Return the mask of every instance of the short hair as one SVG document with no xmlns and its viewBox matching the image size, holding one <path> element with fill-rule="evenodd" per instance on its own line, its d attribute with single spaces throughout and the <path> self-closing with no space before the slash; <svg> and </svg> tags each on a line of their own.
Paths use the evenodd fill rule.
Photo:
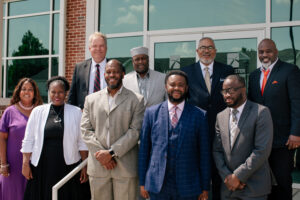
<svg viewBox="0 0 300 200">
<path fill-rule="evenodd" d="M 178 75 L 184 77 L 187 85 L 188 85 L 188 77 L 186 73 L 180 70 L 173 70 L 169 71 L 166 75 L 165 80 L 165 84 L 167 84 L 167 82 L 170 76 L 174 75 Z"/>
<path fill-rule="evenodd" d="M 108 61 L 106 65 L 111 62 L 113 62 L 113 61 L 117 63 L 120 68 L 122 72 L 126 73 L 126 70 L 122 63 L 118 60 L 116 59 L 112 59 Z"/>
<path fill-rule="evenodd" d="M 102 37 L 105 42 L 105 45 L 107 45 L 107 39 L 106 35 L 100 32 L 95 32 L 89 36 L 89 46 L 90 46 L 94 39 L 97 38 Z"/>
<path fill-rule="evenodd" d="M 54 76 L 50 78 L 47 82 L 47 90 L 49 90 L 50 86 L 53 82 L 57 82 L 61 84 L 63 87 L 65 92 L 66 92 L 70 89 L 70 85 L 66 78 L 62 76 Z"/>
<path fill-rule="evenodd" d="M 237 82 L 240 83 L 242 87 L 246 87 L 245 79 L 239 75 L 238 74 L 235 74 L 227 76 L 225 80 L 228 79 L 235 80 L 239 81 Z"/>
<path fill-rule="evenodd" d="M 39 91 L 38 87 L 36 83 L 33 79 L 24 77 L 20 80 L 14 90 L 12 97 L 10 101 L 10 105 L 12 105 L 18 103 L 21 99 L 20 100 L 20 95 L 21 89 L 24 83 L 27 82 L 31 83 L 34 89 L 34 92 L 33 105 L 39 105 L 43 104 L 43 101 Z"/>
<path fill-rule="evenodd" d="M 210 37 L 204 37 L 200 39 L 198 44 L 198 48 L 200 44 L 203 40 L 211 40 L 215 48 L 215 45 L 214 40 Z"/>
</svg>

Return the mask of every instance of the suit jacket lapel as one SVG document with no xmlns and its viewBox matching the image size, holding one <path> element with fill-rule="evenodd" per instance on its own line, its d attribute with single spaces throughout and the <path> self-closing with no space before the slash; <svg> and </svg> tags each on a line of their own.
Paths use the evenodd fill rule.
<svg viewBox="0 0 300 200">
<path fill-rule="evenodd" d="M 247 101 L 241 114 L 240 117 L 238 124 L 237 131 L 234 137 L 233 138 L 233 142 L 232 149 L 233 149 L 239 135 L 240 131 L 243 127 L 243 126 L 245 123 L 245 121 L 248 115 L 250 110 L 251 110 L 251 103 L 250 105 L 249 101 Z"/>
<path fill-rule="evenodd" d="M 111 112 L 123 102 L 127 97 L 128 92 L 126 88 L 124 87 L 123 86 L 122 92 L 119 94 L 118 95 L 116 98 L 116 99 L 112 105 L 110 111 Z"/>
<path fill-rule="evenodd" d="M 227 107 L 224 111 L 224 112 L 221 117 L 221 122 L 220 127 L 224 127 L 224 134 L 221 134 L 222 142 L 224 149 L 226 153 L 226 154 L 230 154 L 231 150 L 230 139 L 230 129 L 229 125 L 230 113 L 230 109 L 228 108 Z"/>
<path fill-rule="evenodd" d="M 200 84 L 200 85 L 203 89 L 207 91 L 208 94 L 208 92 L 207 87 L 205 83 L 205 82 L 201 68 L 200 61 L 198 61 L 198 62 L 194 64 L 195 72 L 196 79 L 195 77 L 196 82 L 198 79 Z"/>
<path fill-rule="evenodd" d="M 220 73 L 220 69 L 218 65 L 217 66 L 215 61 L 214 63 L 213 68 L 212 80 L 211 91 L 211 95 L 214 93 L 215 89 L 215 88 L 217 85 L 219 83 L 221 74 Z"/>
<path fill-rule="evenodd" d="M 178 144 L 176 155 L 177 156 L 179 154 L 181 147 L 183 141 L 185 136 L 186 131 L 183 131 L 186 129 L 184 128 L 189 126 L 189 121 L 187 120 L 189 116 L 188 117 L 188 113 L 190 113 L 189 109 L 191 108 L 187 105 L 187 103 L 186 101 L 180 118 L 177 124 L 176 130 L 177 128 L 179 133 Z"/>
<path fill-rule="evenodd" d="M 151 69 L 149 69 L 149 83 L 148 81 L 149 87 L 148 100 L 148 102 L 150 98 L 151 99 L 153 91 L 154 91 L 154 88 L 156 84 L 155 80 L 155 76 L 153 74 Z"/>
<path fill-rule="evenodd" d="M 276 64 L 274 66 L 267 80 L 267 83 L 266 83 L 263 96 L 264 96 L 266 92 L 272 83 L 275 79 L 278 71 L 279 70 L 280 62 L 282 61 L 278 60 Z"/>
<path fill-rule="evenodd" d="M 169 126 L 168 128 L 169 124 L 169 114 L 167 101 L 163 102 L 163 103 L 161 107 L 160 114 L 159 112 L 158 116 L 161 116 L 160 122 L 161 126 L 160 125 L 161 129 L 161 133 L 164 134 L 164 138 L 167 144 L 168 144 L 168 134 Z"/>
<path fill-rule="evenodd" d="M 85 76 L 85 79 L 87 88 L 86 88 L 88 92 L 89 90 L 90 75 L 91 68 L 92 66 L 91 67 L 92 61 L 92 59 L 90 59 L 86 62 L 85 69 L 85 74 L 84 72 Z"/>
</svg>

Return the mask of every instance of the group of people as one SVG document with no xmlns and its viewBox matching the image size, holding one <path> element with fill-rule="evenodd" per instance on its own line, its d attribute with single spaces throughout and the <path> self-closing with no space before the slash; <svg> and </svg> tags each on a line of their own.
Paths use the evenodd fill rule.
<svg viewBox="0 0 300 200">
<path fill-rule="evenodd" d="M 134 70 L 126 75 L 123 65 L 118 60 L 106 58 L 107 44 L 105 35 L 96 31 L 89 39 L 89 48 L 92 58 L 75 65 L 71 87 L 64 77 L 53 77 L 47 81 L 47 86 L 51 103 L 43 105 L 36 83 L 32 79 L 23 78 L 16 87 L 9 107 L 5 110 L 0 123 L 0 159 L 1 163 L 0 200 L 41 200 L 50 200 L 53 186 L 84 159 L 88 158 L 88 166 L 84 168 L 59 191 L 59 199 L 134 200 L 141 198 L 156 200 L 208 200 L 211 188 L 212 199 L 237 200 L 263 200 L 292 199 L 292 179 L 291 174 L 294 163 L 294 151 L 300 144 L 300 72 L 298 67 L 278 59 L 278 51 L 274 42 L 270 39 L 263 39 L 258 46 L 258 55 L 262 66 L 249 75 L 248 95 L 244 78 L 235 74 L 232 67 L 215 61 L 216 49 L 213 39 L 207 37 L 200 39 L 197 50 L 199 61 L 191 65 L 164 74 L 150 69 L 147 47 L 138 47 L 131 49 L 132 62 Z M 70 90 L 66 103 L 67 92 Z"/>
</svg>

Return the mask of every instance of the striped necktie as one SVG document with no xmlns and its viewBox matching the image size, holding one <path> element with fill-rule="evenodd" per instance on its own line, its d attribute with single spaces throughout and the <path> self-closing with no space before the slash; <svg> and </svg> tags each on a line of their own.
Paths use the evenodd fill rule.
<svg viewBox="0 0 300 200">
<path fill-rule="evenodd" d="M 96 70 L 94 82 L 94 92 L 96 92 L 100 90 L 101 89 L 100 80 L 100 68 L 99 70 L 100 66 L 99 64 L 96 64 L 96 68 L 97 68 Z"/>
<path fill-rule="evenodd" d="M 177 106 L 174 106 L 173 109 L 171 121 L 172 127 L 175 128 L 178 122 L 177 112 L 176 112 L 178 108 Z"/>
</svg>

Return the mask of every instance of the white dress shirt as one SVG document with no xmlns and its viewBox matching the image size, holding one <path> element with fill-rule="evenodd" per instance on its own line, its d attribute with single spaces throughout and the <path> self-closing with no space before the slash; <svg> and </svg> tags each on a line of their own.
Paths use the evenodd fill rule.
<svg viewBox="0 0 300 200">
<path fill-rule="evenodd" d="M 184 100 L 182 103 L 181 101 L 181 103 L 177 105 L 177 108 L 176 112 L 178 120 L 179 121 L 184 108 L 185 102 Z M 172 119 L 173 115 L 172 117 L 175 107 L 174 103 L 173 105 L 168 99 L 168 108 L 169 114 L 169 118 L 172 122 Z"/>
<path fill-rule="evenodd" d="M 210 76 L 210 80 L 212 83 L 213 68 L 214 61 L 207 66 L 202 63 L 199 61 L 203 77 L 205 80 L 205 76 L 206 72 L 205 67 L 208 67 L 208 69 Z"/>
<path fill-rule="evenodd" d="M 262 88 L 262 85 L 264 77 L 264 71 L 263 73 L 264 68 L 262 65 L 260 69 L 261 70 L 260 81 L 260 88 Z M 277 63 L 278 59 L 277 57 L 277 60 L 268 67 L 267 70 L 269 70 L 269 72 L 267 78 L 268 79 L 275 64 Z"/>
<path fill-rule="evenodd" d="M 95 74 L 97 69 L 96 64 L 98 64 L 100 65 L 99 70 L 100 68 L 100 85 L 101 89 L 105 88 L 107 86 L 104 76 L 105 68 L 107 61 L 106 57 L 101 63 L 96 63 L 92 57 L 92 62 L 90 71 L 89 84 L 89 94 L 93 93 L 94 91 L 94 84 Z"/>
<path fill-rule="evenodd" d="M 82 114 L 81 109 L 73 105 L 65 104 L 64 109 L 64 125 L 63 146 L 64 158 L 67 165 L 73 164 L 79 161 L 81 157 L 79 151 L 87 151 L 88 149 L 81 137 L 80 125 L 81 121 L 81 116 Z M 31 163 L 35 166 L 37 166 L 40 158 L 43 146 L 44 138 L 44 133 L 45 125 L 49 115 L 50 109 L 51 104 L 47 104 L 38 106 L 32 110 L 26 127 L 25 134 L 22 144 L 21 153 L 31 153 Z"/>
</svg>

